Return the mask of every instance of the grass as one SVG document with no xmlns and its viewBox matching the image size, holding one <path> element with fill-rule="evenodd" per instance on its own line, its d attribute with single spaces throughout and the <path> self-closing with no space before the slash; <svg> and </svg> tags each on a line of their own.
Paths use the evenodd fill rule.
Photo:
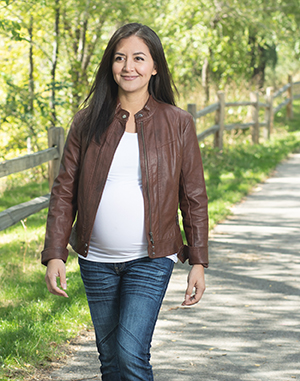
<svg viewBox="0 0 300 381">
<path fill-rule="evenodd" d="M 45 269 L 40 263 L 40 253 L 42 249 L 46 218 L 46 211 L 44 210 L 1 232 L 0 265 L 0 380 L 20 380 L 33 373 L 36 368 L 46 369 L 50 362 L 62 356 L 65 347 L 61 345 L 77 335 L 82 329 L 91 325 L 85 294 L 78 269 L 76 255 L 71 253 L 67 265 L 69 299 L 55 297 L 47 291 L 44 279 Z M 231 205 L 241 200 L 258 182 L 262 181 L 271 174 L 277 164 L 290 153 L 300 149 L 300 103 L 295 103 L 295 116 L 293 121 L 286 122 L 284 113 L 276 115 L 276 132 L 271 140 L 259 145 L 251 145 L 249 136 L 245 133 L 235 136 L 230 145 L 225 143 L 222 154 L 205 143 L 201 144 L 209 202 L 210 228 L 230 214 Z M 22 180 L 20 185 L 16 174 L 16 179 L 9 184 L 1 196 L 0 211 L 40 195 L 47 193 L 47 182 L 33 182 L 27 183 Z"/>
<path fill-rule="evenodd" d="M 33 373 L 35 368 L 48 366 L 50 362 L 63 355 L 63 349 L 61 345 L 77 335 L 80 330 L 91 325 L 85 294 L 78 270 L 76 254 L 71 254 L 67 264 L 68 278 L 68 289 L 69 299 L 57 298 L 48 292 L 44 281 L 45 267 L 40 264 L 40 253 L 42 249 L 47 211 L 43 210 L 10 228 L 0 233 L 1 240 L 0 259 L 0 380 L 20 380 L 29 374 Z M 1 194 L 1 210 L 48 192 L 47 182 L 15 185 L 15 181 Z"/>
<path fill-rule="evenodd" d="M 300 148 L 300 131 L 287 133 L 286 131 L 283 131 L 275 137 L 261 145 L 251 145 L 250 143 L 238 144 L 238 142 L 224 148 L 222 153 L 210 147 L 203 147 L 202 153 L 205 169 L 205 174 L 207 191 L 209 198 L 209 206 L 210 228 L 230 214 L 230 209 L 231 205 L 239 201 L 246 195 L 247 195 L 256 184 L 265 180 L 272 172 L 277 164 L 281 162 L 290 152 L 294 152 Z"/>
</svg>

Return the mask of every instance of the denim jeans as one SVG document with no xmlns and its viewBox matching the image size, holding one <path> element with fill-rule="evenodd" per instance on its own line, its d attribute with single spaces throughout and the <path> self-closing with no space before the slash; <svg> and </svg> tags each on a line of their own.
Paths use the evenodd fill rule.
<svg viewBox="0 0 300 381">
<path fill-rule="evenodd" d="M 174 265 L 173 260 L 166 258 L 151 259 L 147 257 L 127 262 L 115 264 L 92 262 L 79 258 L 80 269 L 95 330 L 97 347 L 101 364 L 102 381 L 153 381 L 152 368 L 150 364 L 150 347 L 154 329 L 158 315 L 169 281 Z"/>
</svg>

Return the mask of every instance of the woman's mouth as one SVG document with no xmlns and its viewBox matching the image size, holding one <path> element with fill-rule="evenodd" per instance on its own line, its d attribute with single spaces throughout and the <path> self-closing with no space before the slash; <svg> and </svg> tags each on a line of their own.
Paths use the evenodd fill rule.
<svg viewBox="0 0 300 381">
<path fill-rule="evenodd" d="M 137 78 L 137 76 L 122 76 L 122 78 L 126 81 L 131 81 Z"/>
</svg>

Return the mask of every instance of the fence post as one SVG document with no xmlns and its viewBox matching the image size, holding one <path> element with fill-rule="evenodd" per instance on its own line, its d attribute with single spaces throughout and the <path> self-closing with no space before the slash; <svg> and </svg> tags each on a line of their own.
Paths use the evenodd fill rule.
<svg viewBox="0 0 300 381">
<path fill-rule="evenodd" d="M 48 176 L 49 188 L 51 192 L 54 180 L 57 176 L 59 172 L 60 164 L 64 146 L 64 129 L 61 127 L 51 127 L 48 131 L 48 147 L 50 148 L 56 146 L 58 150 L 59 154 L 59 158 L 49 161 L 48 168 Z"/>
<path fill-rule="evenodd" d="M 258 144 L 259 142 L 259 96 L 258 92 L 251 92 L 250 95 L 250 101 L 255 103 L 252 107 L 251 105 L 252 111 L 252 120 L 254 124 L 252 130 L 252 141 L 254 144 Z"/>
<path fill-rule="evenodd" d="M 293 117 L 293 80 L 292 75 L 288 75 L 288 83 L 290 83 L 290 87 L 288 88 L 287 93 L 289 99 L 289 103 L 287 105 L 287 117 L 288 119 L 292 119 Z"/>
<path fill-rule="evenodd" d="M 196 131 L 197 131 L 197 127 L 196 125 L 197 121 L 196 114 L 197 116 L 196 104 L 188 104 L 188 108 L 187 109 L 189 113 L 193 116 L 194 123 Z"/>
<path fill-rule="evenodd" d="M 32 153 L 31 138 L 29 137 L 27 137 L 27 154 L 31 154 Z"/>
<path fill-rule="evenodd" d="M 215 117 L 215 124 L 219 126 L 219 130 L 215 133 L 214 138 L 214 147 L 218 147 L 220 149 L 218 150 L 223 150 L 223 135 L 224 129 L 225 109 L 225 93 L 222 91 L 218 91 L 217 94 L 217 100 L 219 103 L 219 108 L 216 112 Z"/>
<path fill-rule="evenodd" d="M 273 109 L 273 87 L 267 87 L 266 92 L 265 100 L 269 107 L 265 109 L 265 118 L 266 126 L 264 129 L 264 139 L 269 139 L 273 131 L 273 122 L 274 118 Z"/>
</svg>

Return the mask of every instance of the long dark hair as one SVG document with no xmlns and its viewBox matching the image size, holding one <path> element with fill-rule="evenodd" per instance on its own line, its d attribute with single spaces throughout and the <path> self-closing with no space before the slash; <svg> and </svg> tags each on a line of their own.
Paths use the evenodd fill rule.
<svg viewBox="0 0 300 381">
<path fill-rule="evenodd" d="M 142 39 L 148 47 L 156 68 L 157 74 L 152 76 L 149 82 L 148 89 L 149 92 L 155 100 L 173 105 L 175 105 L 174 93 L 172 87 L 177 90 L 172 80 L 160 39 L 154 31 L 147 26 L 137 23 L 130 23 L 119 28 L 113 35 L 109 41 L 102 58 L 89 94 L 83 103 L 84 112 L 82 114 L 82 122 L 85 127 L 88 145 L 93 137 L 99 142 L 101 137 L 113 120 L 117 103 L 118 91 L 118 86 L 114 80 L 112 72 L 112 64 L 117 44 L 123 39 L 134 35 Z"/>
</svg>

